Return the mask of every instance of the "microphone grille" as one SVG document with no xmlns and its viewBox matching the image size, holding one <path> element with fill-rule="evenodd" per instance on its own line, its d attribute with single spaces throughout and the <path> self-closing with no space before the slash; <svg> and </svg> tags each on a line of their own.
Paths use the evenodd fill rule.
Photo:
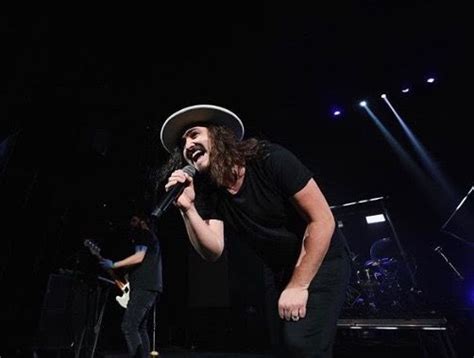
<svg viewBox="0 0 474 358">
<path fill-rule="evenodd" d="M 182 170 L 186 173 L 192 177 L 194 176 L 196 172 L 196 168 L 195 167 L 191 165 L 186 165 L 188 166 L 185 166 Z"/>
</svg>

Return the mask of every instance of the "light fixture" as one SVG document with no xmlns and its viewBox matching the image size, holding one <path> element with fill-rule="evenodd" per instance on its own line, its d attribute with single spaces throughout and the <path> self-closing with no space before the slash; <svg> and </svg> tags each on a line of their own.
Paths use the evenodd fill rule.
<svg viewBox="0 0 474 358">
<path fill-rule="evenodd" d="M 367 224 L 371 224 L 383 222 L 387 221 L 385 219 L 385 218 L 384 214 L 379 214 L 375 215 L 365 216 Z"/>
</svg>

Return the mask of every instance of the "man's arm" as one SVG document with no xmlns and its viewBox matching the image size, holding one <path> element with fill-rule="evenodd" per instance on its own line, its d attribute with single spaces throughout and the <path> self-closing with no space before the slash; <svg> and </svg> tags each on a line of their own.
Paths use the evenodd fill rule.
<svg viewBox="0 0 474 358">
<path fill-rule="evenodd" d="M 121 260 L 114 262 L 112 268 L 116 269 L 117 268 L 126 267 L 135 265 L 140 264 L 143 260 L 145 256 L 147 250 L 147 246 L 136 246 L 135 251 L 135 253 Z"/>
<path fill-rule="evenodd" d="M 299 257 L 291 278 L 287 286 L 280 297 L 279 308 L 280 317 L 288 320 L 292 317 L 304 317 L 306 313 L 306 304 L 308 296 L 308 289 L 311 281 L 316 274 L 328 250 L 335 227 L 335 221 L 327 201 L 314 180 L 313 178 L 306 184 L 307 185 L 293 196 L 292 201 L 300 213 L 305 219 L 307 224 Z"/>
<path fill-rule="evenodd" d="M 177 183 L 188 183 L 180 196 L 175 200 L 175 205 L 179 208 L 184 221 L 187 233 L 191 243 L 200 256 L 209 261 L 216 261 L 222 254 L 224 247 L 224 225 L 222 221 L 213 219 L 205 220 L 201 217 L 196 208 L 194 203 L 195 197 L 193 178 L 182 170 L 176 170 L 171 174 L 165 187 L 168 190 Z"/>
<path fill-rule="evenodd" d="M 193 204 L 187 211 L 181 210 L 181 212 L 190 241 L 193 246 L 200 256 L 209 261 L 216 261 L 222 254 L 224 247 L 224 226 L 222 221 L 213 219 L 207 220 L 203 220 Z"/>
</svg>

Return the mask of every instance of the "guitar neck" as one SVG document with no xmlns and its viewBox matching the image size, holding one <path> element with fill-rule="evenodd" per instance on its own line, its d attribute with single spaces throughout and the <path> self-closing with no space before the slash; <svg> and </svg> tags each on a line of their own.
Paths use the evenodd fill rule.
<svg viewBox="0 0 474 358">
<path fill-rule="evenodd" d="M 114 281 L 120 281 L 118 277 L 113 270 L 114 269 L 108 269 L 106 270 L 107 272 Z"/>
<path fill-rule="evenodd" d="M 103 258 L 100 254 L 100 249 L 94 243 L 89 240 L 85 240 L 85 245 L 89 248 L 91 252 L 99 261 L 103 259 Z M 113 269 L 107 269 L 105 270 L 114 281 L 117 286 L 121 289 L 122 289 L 126 286 L 126 282 L 124 283 L 116 274 Z"/>
<path fill-rule="evenodd" d="M 114 271 L 113 269 L 107 269 L 106 271 L 109 275 L 114 281 L 119 288 L 122 288 L 124 284 L 117 275 Z M 100 254 L 96 254 L 97 259 L 100 260 L 102 259 L 102 256 Z"/>
<path fill-rule="evenodd" d="M 113 269 L 108 269 L 106 270 L 110 276 L 114 281 L 116 285 L 119 289 L 124 290 L 124 289 L 126 285 L 126 280 L 125 282 L 118 277 L 115 273 Z"/>
</svg>

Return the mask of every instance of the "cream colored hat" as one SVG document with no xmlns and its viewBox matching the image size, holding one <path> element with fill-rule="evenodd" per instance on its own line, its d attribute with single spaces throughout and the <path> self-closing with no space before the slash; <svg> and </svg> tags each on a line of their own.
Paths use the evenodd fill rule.
<svg viewBox="0 0 474 358">
<path fill-rule="evenodd" d="M 186 129 L 199 124 L 205 125 L 211 123 L 228 127 L 234 132 L 237 139 L 242 140 L 244 136 L 244 125 L 238 116 L 230 110 L 218 106 L 207 104 L 200 104 L 183 108 L 169 116 L 161 127 L 160 136 L 161 142 L 164 148 L 170 153 L 178 144 L 182 135 Z"/>
</svg>

